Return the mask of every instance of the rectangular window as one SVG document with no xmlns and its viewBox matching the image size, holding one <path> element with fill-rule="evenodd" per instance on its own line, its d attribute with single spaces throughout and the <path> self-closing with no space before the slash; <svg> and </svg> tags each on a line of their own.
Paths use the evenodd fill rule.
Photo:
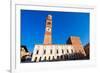
<svg viewBox="0 0 100 73">
<path fill-rule="evenodd" d="M 67 53 L 69 53 L 68 49 L 67 48 Z"/>
<path fill-rule="evenodd" d="M 52 54 L 52 50 L 50 50 L 51 55 Z"/>
<path fill-rule="evenodd" d="M 46 54 L 46 50 L 44 50 L 44 54 Z"/>
<path fill-rule="evenodd" d="M 37 50 L 36 54 L 38 54 L 39 50 Z"/>
<path fill-rule="evenodd" d="M 38 61 L 37 60 L 37 57 L 35 57 L 34 62 Z"/>
<path fill-rule="evenodd" d="M 57 55 L 58 53 L 58 48 L 57 50 Z"/>
</svg>

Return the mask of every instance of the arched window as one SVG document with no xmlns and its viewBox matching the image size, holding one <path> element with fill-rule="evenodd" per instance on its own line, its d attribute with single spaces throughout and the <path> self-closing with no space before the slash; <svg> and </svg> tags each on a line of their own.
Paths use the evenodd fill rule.
<svg viewBox="0 0 100 73">
<path fill-rule="evenodd" d="M 46 54 L 46 50 L 44 50 L 44 54 Z"/>
<path fill-rule="evenodd" d="M 50 54 L 52 54 L 52 48 L 50 51 Z"/>
<path fill-rule="evenodd" d="M 57 60 L 59 60 L 59 56 L 57 56 Z"/>
<path fill-rule="evenodd" d="M 67 53 L 69 53 L 69 50 L 67 48 Z"/>
<path fill-rule="evenodd" d="M 67 60 L 68 59 L 68 55 L 66 53 L 64 56 L 64 60 Z"/>
<path fill-rule="evenodd" d="M 58 48 L 57 50 L 57 55 L 58 53 Z"/>
<path fill-rule="evenodd" d="M 36 54 L 38 54 L 39 50 L 37 50 Z"/>
<path fill-rule="evenodd" d="M 72 54 L 73 52 L 73 50 L 71 49 Z"/>
<path fill-rule="evenodd" d="M 46 61 L 46 55 L 44 58 L 44 61 Z"/>
<path fill-rule="evenodd" d="M 34 62 L 38 61 L 37 60 L 37 57 L 35 57 Z"/>
<path fill-rule="evenodd" d="M 48 59 L 50 62 L 50 55 Z"/>
<path fill-rule="evenodd" d="M 53 60 L 55 60 L 54 56 L 53 55 Z"/>
<path fill-rule="evenodd" d="M 62 48 L 62 53 L 63 55 L 64 51 Z"/>
<path fill-rule="evenodd" d="M 61 60 L 63 60 L 63 55 L 61 55 Z"/>
<path fill-rule="evenodd" d="M 39 59 L 39 63 L 41 60 L 41 56 Z"/>
</svg>

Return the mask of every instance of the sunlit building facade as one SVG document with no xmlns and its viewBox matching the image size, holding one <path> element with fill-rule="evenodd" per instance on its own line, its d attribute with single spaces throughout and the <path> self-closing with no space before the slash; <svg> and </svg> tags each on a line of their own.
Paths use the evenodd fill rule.
<svg viewBox="0 0 100 73">
<path fill-rule="evenodd" d="M 60 45 L 62 44 L 52 44 L 52 15 L 48 15 L 46 19 L 46 25 L 44 37 L 44 43 L 42 44 L 35 44 L 32 57 L 31 61 L 34 62 L 45 62 L 50 61 L 48 62 L 53 61 L 62 61 L 65 60 L 63 61 L 68 60 L 77 60 L 84 59 L 86 55 L 86 54 L 82 45 L 79 37 L 73 36 L 69 37 L 69 38 L 66 43 L 67 44 Z"/>
</svg>

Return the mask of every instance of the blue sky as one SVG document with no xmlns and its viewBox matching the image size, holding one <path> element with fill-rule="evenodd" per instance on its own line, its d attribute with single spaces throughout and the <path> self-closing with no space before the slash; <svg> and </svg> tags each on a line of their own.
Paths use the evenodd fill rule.
<svg viewBox="0 0 100 73">
<path fill-rule="evenodd" d="M 52 16 L 52 43 L 55 44 L 65 44 L 68 38 L 68 37 L 72 36 L 76 36 L 80 37 L 82 44 L 84 45 L 89 42 L 89 23 L 90 25 L 89 21 L 90 17 L 89 19 L 90 16 L 89 13 L 71 12 L 62 12 L 58 11 L 60 12 L 52 11 L 44 11 L 28 10 L 21 10 L 21 45 L 25 45 L 31 53 L 33 51 L 34 45 L 35 44 L 43 44 L 44 36 L 45 32 L 46 18 L 48 14 L 51 14 Z"/>
</svg>

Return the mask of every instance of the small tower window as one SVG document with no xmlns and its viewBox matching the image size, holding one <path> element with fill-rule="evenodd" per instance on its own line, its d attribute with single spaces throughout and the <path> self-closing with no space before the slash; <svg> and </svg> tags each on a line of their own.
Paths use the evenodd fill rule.
<svg viewBox="0 0 100 73">
<path fill-rule="evenodd" d="M 48 25 L 52 24 L 50 23 L 52 22 L 48 22 Z"/>
</svg>

